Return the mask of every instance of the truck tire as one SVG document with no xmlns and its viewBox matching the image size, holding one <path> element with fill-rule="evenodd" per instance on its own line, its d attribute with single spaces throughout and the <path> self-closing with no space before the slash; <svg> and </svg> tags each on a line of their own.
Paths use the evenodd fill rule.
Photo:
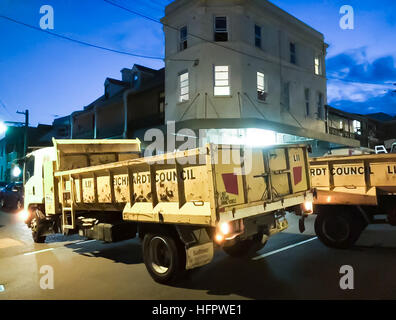
<svg viewBox="0 0 396 320">
<path fill-rule="evenodd" d="M 246 258 L 254 256 L 256 252 L 260 250 L 266 245 L 267 241 L 263 243 L 262 244 L 261 238 L 263 238 L 258 235 L 257 235 L 252 239 L 248 239 L 240 241 L 236 243 L 232 246 L 227 247 L 223 247 L 223 251 L 229 255 L 230 256 L 236 258 Z"/>
<path fill-rule="evenodd" d="M 178 239 L 166 234 L 157 234 L 149 233 L 144 236 L 142 248 L 143 252 L 143 257 L 145 265 L 152 278 L 157 282 L 165 284 L 174 282 L 180 279 L 185 273 L 186 260 L 184 247 Z"/>
<path fill-rule="evenodd" d="M 30 223 L 30 225 L 32 232 L 32 237 L 35 243 L 44 243 L 47 237 L 42 235 L 43 223 L 42 225 L 40 216 L 43 215 L 41 212 L 37 212 L 40 210 L 36 210 L 34 213 L 34 216 Z"/>
<path fill-rule="evenodd" d="M 334 208 L 333 212 L 329 211 L 318 215 L 315 221 L 315 230 L 316 234 L 322 243 L 331 248 L 346 249 L 355 244 L 364 228 L 364 225 L 359 216 L 355 215 L 351 212 L 345 211 L 335 212 L 340 208 Z"/>
</svg>

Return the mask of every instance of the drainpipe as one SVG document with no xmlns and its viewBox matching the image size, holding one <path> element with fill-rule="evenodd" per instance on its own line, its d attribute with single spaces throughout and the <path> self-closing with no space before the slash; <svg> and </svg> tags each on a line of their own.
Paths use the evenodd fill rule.
<svg viewBox="0 0 396 320">
<path fill-rule="evenodd" d="M 73 123 L 74 121 L 73 114 L 71 114 L 70 117 L 70 139 L 73 139 L 73 133 L 74 127 Z"/>
<path fill-rule="evenodd" d="M 97 139 L 97 118 L 98 120 L 97 106 L 95 106 L 94 109 L 93 113 L 94 119 L 94 137 L 92 138 Z"/>
<path fill-rule="evenodd" d="M 127 139 L 128 137 L 128 96 L 135 91 L 132 89 L 128 89 L 123 93 L 124 111 L 124 124 L 123 139 Z"/>
</svg>

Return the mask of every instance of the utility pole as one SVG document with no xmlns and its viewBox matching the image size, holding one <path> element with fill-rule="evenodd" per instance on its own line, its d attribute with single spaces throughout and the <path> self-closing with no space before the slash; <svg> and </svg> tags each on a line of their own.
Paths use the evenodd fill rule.
<svg viewBox="0 0 396 320">
<path fill-rule="evenodd" d="M 29 117 L 29 110 L 25 110 L 25 112 L 23 112 L 17 111 L 17 114 L 21 114 L 25 115 L 24 140 L 24 158 L 27 154 L 28 148 L 28 135 Z"/>
</svg>

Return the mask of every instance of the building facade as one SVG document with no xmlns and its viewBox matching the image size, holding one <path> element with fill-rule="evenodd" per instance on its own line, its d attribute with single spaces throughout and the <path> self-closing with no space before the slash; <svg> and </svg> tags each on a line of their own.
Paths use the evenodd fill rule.
<svg viewBox="0 0 396 320">
<path fill-rule="evenodd" d="M 327 46 L 322 34 L 269 2 L 264 0 L 176 0 L 166 7 L 166 14 L 162 21 L 164 25 L 166 53 L 165 57 L 166 121 L 176 121 L 180 127 L 196 128 L 262 128 L 293 135 L 320 139 L 326 137 L 325 108 L 327 100 L 327 92 L 325 59 Z M 350 139 L 337 139 L 346 142 Z"/>
<path fill-rule="evenodd" d="M 144 127 L 148 127 L 163 124 L 164 120 L 164 108 L 165 104 L 164 83 L 164 69 L 156 70 L 135 64 L 131 69 L 125 68 L 121 70 L 122 80 L 106 78 L 104 85 L 104 94 L 81 111 L 78 111 L 71 114 L 71 138 L 76 139 L 109 139 L 134 138 L 135 131 Z"/>
<path fill-rule="evenodd" d="M 21 167 L 19 162 L 24 156 L 24 145 L 25 127 L 21 126 L 9 126 L 3 139 L 0 140 L 0 180 L 8 183 L 14 181 L 21 181 L 23 175 L 15 176 L 11 173 L 15 165 Z M 42 137 L 50 132 L 53 126 L 40 124 L 36 127 L 28 127 L 27 144 L 28 152 L 34 151 L 36 149 L 51 145 L 51 141 L 41 141 Z"/>
<path fill-rule="evenodd" d="M 358 140 L 362 148 L 375 149 L 375 146 L 384 145 L 387 149 L 391 149 L 391 144 L 396 141 L 396 119 L 393 117 L 386 114 L 375 114 L 363 115 L 350 113 L 334 108 L 330 106 L 326 106 L 326 130 L 330 136 L 331 135 Z"/>
</svg>

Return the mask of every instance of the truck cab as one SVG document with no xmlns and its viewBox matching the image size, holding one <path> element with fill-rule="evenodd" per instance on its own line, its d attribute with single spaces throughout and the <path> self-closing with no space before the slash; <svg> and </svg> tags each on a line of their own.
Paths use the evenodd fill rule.
<svg viewBox="0 0 396 320">
<path fill-rule="evenodd" d="M 24 190 L 25 194 L 24 199 L 24 207 L 27 211 L 31 206 L 42 205 L 45 203 L 44 195 L 43 164 L 48 161 L 56 161 L 56 153 L 54 147 L 48 147 L 41 149 L 37 150 L 27 155 L 25 159 L 24 170 Z"/>
</svg>

